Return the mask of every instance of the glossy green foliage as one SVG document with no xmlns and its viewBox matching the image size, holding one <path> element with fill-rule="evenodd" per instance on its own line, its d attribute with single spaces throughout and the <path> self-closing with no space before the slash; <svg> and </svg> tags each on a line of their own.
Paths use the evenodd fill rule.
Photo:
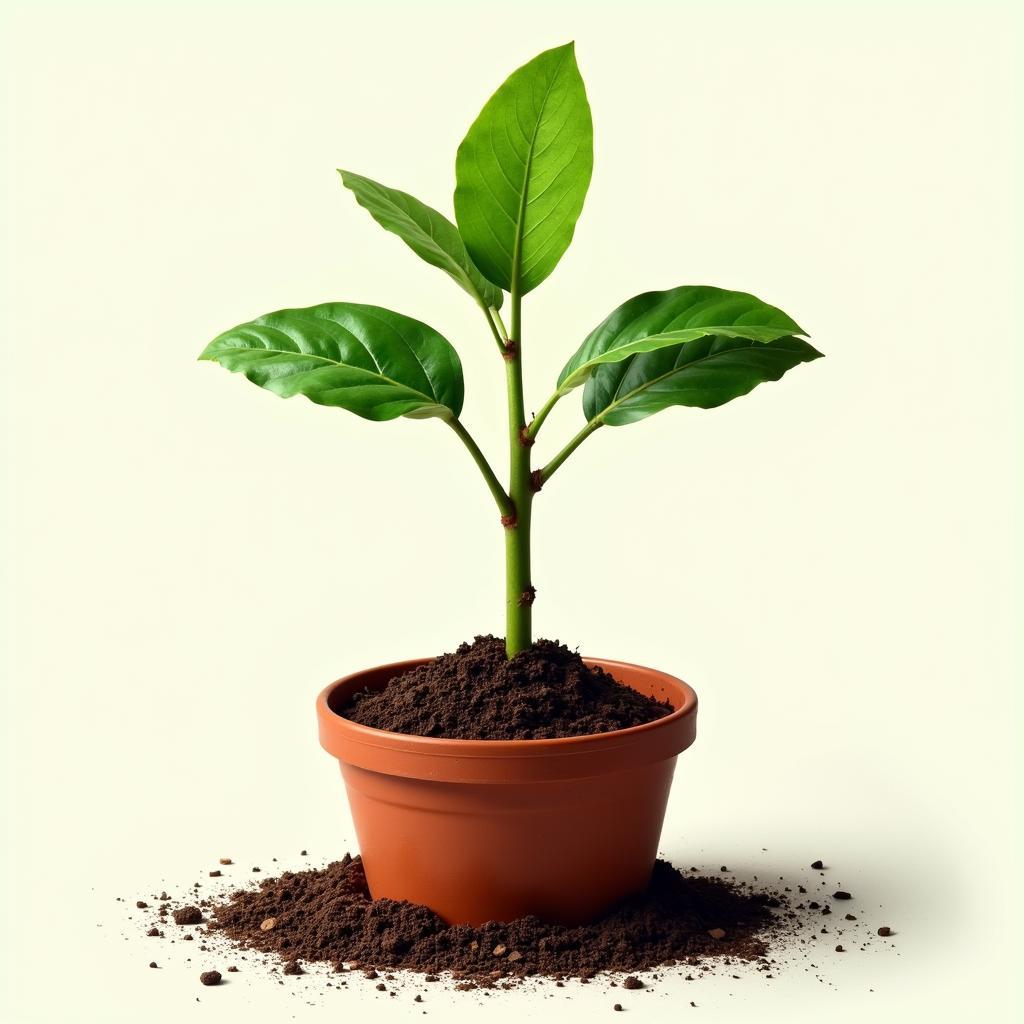
<svg viewBox="0 0 1024 1024">
<path fill-rule="evenodd" d="M 384 186 L 368 178 L 343 170 L 339 170 L 343 183 L 354 195 L 357 201 L 382 227 L 398 236 L 422 259 L 445 272 L 481 305 L 497 309 L 502 306 L 503 292 L 483 277 L 471 260 L 457 228 L 444 215 L 404 192 Z"/>
<path fill-rule="evenodd" d="M 201 355 L 285 398 L 300 393 L 316 403 L 343 408 L 369 420 L 440 417 L 460 440 L 481 473 L 496 506 L 506 545 L 505 600 L 506 650 L 510 658 L 531 645 L 535 588 L 531 565 L 531 527 L 533 502 L 576 449 L 603 426 L 629 424 L 673 405 L 712 409 L 821 356 L 790 316 L 750 294 L 702 286 L 643 293 L 618 306 L 586 339 L 565 365 L 547 402 L 535 406 L 524 394 L 523 298 L 551 274 L 570 244 L 586 198 L 593 167 L 593 127 L 585 89 L 571 43 L 545 51 L 512 73 L 489 99 L 463 139 L 456 156 L 455 222 L 412 196 L 346 170 L 339 171 L 345 187 L 382 227 L 400 237 L 421 259 L 447 273 L 479 306 L 504 366 L 507 396 L 508 474 L 504 483 L 459 417 L 463 406 L 463 372 L 452 344 L 426 324 L 380 307 L 339 302 L 271 313 L 227 331 L 212 341 Z M 534 444 L 550 412 L 565 395 L 580 385 L 586 422 L 547 462 L 534 463 Z M 623 142 L 634 158 L 635 188 L 642 188 L 644 163 L 658 159 L 656 123 L 645 146 Z M 680 196 L 666 197 L 666 222 L 649 228 L 678 238 L 669 210 Z M 510 292 L 508 326 L 499 312 L 504 291 Z M 694 154 L 713 151 L 709 140 L 693 140 Z M 613 248 L 626 257 L 636 241 Z M 684 203 L 698 201 L 679 189 Z"/>
<path fill-rule="evenodd" d="M 777 380 L 796 365 L 819 358 L 822 354 L 801 338 L 785 337 L 768 343 L 740 338 L 712 336 L 631 356 L 624 360 L 599 366 L 584 387 L 583 406 L 586 417 L 610 425 L 621 425 L 637 421 L 671 406 L 678 405 L 713 408 L 746 394 L 760 383 Z"/>
<path fill-rule="evenodd" d="M 388 420 L 401 416 L 455 418 L 461 411 L 464 393 L 462 368 L 458 355 L 448 341 L 428 325 L 380 307 L 350 303 L 329 303 L 307 308 L 281 310 L 240 325 L 216 337 L 199 358 L 215 362 L 284 398 L 300 394 L 319 404 L 343 408 L 369 420 Z"/>
<path fill-rule="evenodd" d="M 458 149 L 456 164 L 455 214 L 459 229 L 474 262 L 490 281 L 510 292 L 515 285 L 520 295 L 530 292 L 551 273 L 570 244 L 590 181 L 593 163 L 593 136 L 590 110 L 572 43 L 544 52 L 513 73 L 490 98 Z"/>
<path fill-rule="evenodd" d="M 644 293 L 625 302 L 591 332 L 563 369 L 558 380 L 559 390 L 566 391 L 584 383 L 599 365 L 623 360 L 636 354 L 677 345 L 711 335 L 770 343 L 788 335 L 801 335 L 805 333 L 793 320 L 780 310 L 746 293 L 705 286 L 683 286 L 665 291 Z"/>
</svg>

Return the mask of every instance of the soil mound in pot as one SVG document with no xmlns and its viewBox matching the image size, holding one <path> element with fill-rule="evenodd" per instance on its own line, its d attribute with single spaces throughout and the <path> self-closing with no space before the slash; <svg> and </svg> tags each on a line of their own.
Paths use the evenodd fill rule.
<svg viewBox="0 0 1024 1024">
<path fill-rule="evenodd" d="M 663 860 L 656 863 L 649 888 L 590 925 L 568 927 L 544 923 L 533 916 L 506 923 L 450 926 L 426 907 L 383 899 L 371 901 L 359 857 L 347 856 L 323 869 L 284 874 L 261 882 L 257 889 L 240 891 L 215 908 L 212 926 L 243 946 L 281 955 L 287 961 L 320 961 L 366 969 L 406 969 L 431 975 L 446 972 L 486 984 L 503 977 L 512 979 L 533 975 L 587 978 L 604 971 L 639 971 L 682 960 L 695 965 L 705 957 L 759 959 L 765 952 L 764 941 L 777 925 L 771 908 L 780 906 L 779 898 L 751 891 L 725 880 L 684 875 Z"/>
<path fill-rule="evenodd" d="M 580 655 L 555 641 L 541 640 L 508 660 L 503 639 L 479 635 L 475 640 L 391 680 L 383 690 L 360 693 L 344 711 L 345 717 L 362 725 L 397 733 L 454 739 L 521 740 L 570 737 L 612 731 L 647 723 L 668 714 L 673 709 L 622 684 L 602 669 L 585 665 Z"/>
</svg>

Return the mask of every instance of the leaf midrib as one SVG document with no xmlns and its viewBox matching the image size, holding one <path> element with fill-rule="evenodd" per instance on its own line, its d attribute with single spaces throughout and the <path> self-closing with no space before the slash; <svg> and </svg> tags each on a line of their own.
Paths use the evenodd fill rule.
<svg viewBox="0 0 1024 1024">
<path fill-rule="evenodd" d="M 371 371 L 349 364 L 312 353 L 264 347 L 258 350 L 244 346 L 229 350 L 237 352 L 254 352 L 258 351 L 273 355 L 301 356 L 305 358 L 319 360 L 332 366 L 336 366 L 377 377 L 395 387 L 428 400 L 428 404 L 437 405 L 448 408 L 440 397 L 427 394 L 391 378 L 379 371 Z"/>
<path fill-rule="evenodd" d="M 465 267 L 460 263 L 458 259 L 442 247 L 435 234 L 434 219 L 428 211 L 426 215 L 426 227 L 416 220 L 412 212 L 387 197 L 383 197 L 384 202 L 390 201 L 393 207 L 404 220 L 406 224 L 418 230 L 425 239 L 423 243 L 424 247 L 442 259 L 457 272 L 462 279 L 476 290 Z"/>
<path fill-rule="evenodd" d="M 528 200 L 529 182 L 538 134 L 552 89 L 567 56 L 563 53 L 554 69 L 544 94 L 529 143 L 527 158 L 523 171 L 522 192 L 515 227 L 516 232 L 513 246 L 511 284 L 519 293 L 522 255 L 523 228 Z"/>
<path fill-rule="evenodd" d="M 610 347 L 583 361 L 568 374 L 559 389 L 565 395 L 586 381 L 585 379 L 569 386 L 570 381 L 585 369 L 623 362 L 630 358 L 660 350 L 675 344 L 690 344 L 703 338 L 716 336 L 727 337 L 722 331 L 740 331 L 745 326 L 757 326 L 763 329 L 776 330 L 762 325 L 737 325 L 715 325 L 711 327 L 691 327 L 679 328 L 674 331 L 663 331 L 640 338 L 635 338 L 618 346 Z M 703 332 L 697 336 L 686 341 L 674 340 L 667 345 L 631 352 L 621 359 L 606 359 L 605 356 L 618 353 L 632 345 L 640 344 L 675 333 L 684 333 L 690 331 Z M 786 331 L 780 337 L 769 341 L 741 337 L 734 340 L 747 340 L 754 344 L 771 344 L 785 337 L 797 336 L 792 332 Z M 702 360 L 694 360 L 694 365 Z"/>
<path fill-rule="evenodd" d="M 611 403 L 596 416 L 591 419 L 588 423 L 599 421 L 604 422 L 604 418 L 618 407 L 637 395 L 676 373 L 681 373 L 708 360 L 726 353 L 711 353 L 680 366 L 676 366 L 671 370 L 647 381 L 641 387 L 635 388 L 625 395 Z M 764 343 L 764 342 L 751 341 L 747 349 L 730 349 L 729 352 L 752 350 L 757 345 L 770 346 L 773 342 Z"/>
<path fill-rule="evenodd" d="M 483 290 L 476 282 L 470 269 L 471 259 L 463 244 L 463 253 L 455 256 L 441 244 L 435 233 L 435 226 L 446 219 L 440 213 L 423 204 L 422 214 L 425 218 L 425 225 L 418 220 L 415 198 L 396 190 L 387 191 L 386 186 L 350 172 L 342 172 L 347 173 L 354 179 L 359 179 L 372 195 L 372 200 L 398 223 L 404 226 L 408 234 L 410 227 L 420 234 L 419 245 L 441 262 L 434 265 L 448 273 L 482 305 L 488 304 Z M 363 197 L 354 189 L 350 188 L 359 204 L 375 217 L 374 210 L 363 202 Z M 412 204 L 404 205 L 406 200 L 413 200 Z M 414 248 L 408 239 L 402 239 Z M 465 255 L 465 262 L 461 260 L 460 255 Z M 396 199 L 395 195 L 401 196 L 403 200 Z M 456 229 L 456 236 L 462 241 Z"/>
</svg>

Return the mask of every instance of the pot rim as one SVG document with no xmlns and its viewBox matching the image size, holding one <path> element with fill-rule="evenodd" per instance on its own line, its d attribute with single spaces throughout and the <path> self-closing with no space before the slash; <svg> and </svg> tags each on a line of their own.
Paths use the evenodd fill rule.
<svg viewBox="0 0 1024 1024">
<path fill-rule="evenodd" d="M 377 666 L 348 674 L 321 690 L 317 701 L 321 746 L 344 763 L 392 774 L 406 774 L 437 779 L 445 775 L 465 780 L 496 781 L 506 778 L 512 761 L 521 765 L 514 772 L 538 770 L 565 778 L 609 769 L 613 764 L 636 763 L 676 755 L 694 742 L 697 695 L 689 685 L 670 674 L 644 666 L 609 659 L 585 657 L 585 663 L 600 666 L 628 686 L 630 678 L 644 677 L 653 688 L 659 688 L 676 709 L 661 718 L 623 729 L 570 737 L 518 740 L 473 740 L 419 736 L 382 730 L 352 722 L 331 705 L 338 690 L 354 690 L 354 684 L 368 676 L 387 679 L 434 659 L 418 658 Z M 526 762 L 537 762 L 537 769 L 529 769 Z M 554 768 L 552 762 L 561 762 L 561 768 Z"/>
</svg>

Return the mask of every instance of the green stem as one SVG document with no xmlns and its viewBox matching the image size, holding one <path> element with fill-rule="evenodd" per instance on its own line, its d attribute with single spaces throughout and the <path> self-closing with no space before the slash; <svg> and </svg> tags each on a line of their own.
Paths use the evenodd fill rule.
<svg viewBox="0 0 1024 1024">
<path fill-rule="evenodd" d="M 503 337 L 499 332 L 494 319 L 497 314 L 497 310 L 492 310 L 485 305 L 481 303 L 481 308 L 484 314 L 493 337 L 500 352 L 504 355 L 505 349 L 505 341 Z"/>
<path fill-rule="evenodd" d="M 590 421 L 579 432 L 540 472 L 540 484 L 546 483 L 554 473 L 576 449 L 588 437 L 604 424 L 598 418 Z"/>
<path fill-rule="evenodd" d="M 528 438 L 533 439 L 536 437 L 545 419 L 564 394 L 556 390 L 536 415 L 529 425 L 527 431 Z"/>
<path fill-rule="evenodd" d="M 515 517 L 515 511 L 512 501 L 504 489 L 480 448 L 458 418 L 453 418 L 446 421 L 463 443 L 479 468 L 496 503 L 502 517 Z"/>
<path fill-rule="evenodd" d="M 509 492 L 515 512 L 515 522 L 506 528 L 506 650 L 509 657 L 529 647 L 532 642 L 532 606 L 534 594 L 531 578 L 530 549 L 533 490 L 531 481 L 530 446 L 527 442 L 522 363 L 521 297 L 514 284 L 511 296 L 511 328 L 504 354 L 506 365 L 510 467 L 510 483 Z"/>
<path fill-rule="evenodd" d="M 505 326 L 504 322 L 498 309 L 492 307 L 490 311 L 496 323 L 503 341 L 504 342 L 508 342 L 508 332 Z"/>
</svg>

